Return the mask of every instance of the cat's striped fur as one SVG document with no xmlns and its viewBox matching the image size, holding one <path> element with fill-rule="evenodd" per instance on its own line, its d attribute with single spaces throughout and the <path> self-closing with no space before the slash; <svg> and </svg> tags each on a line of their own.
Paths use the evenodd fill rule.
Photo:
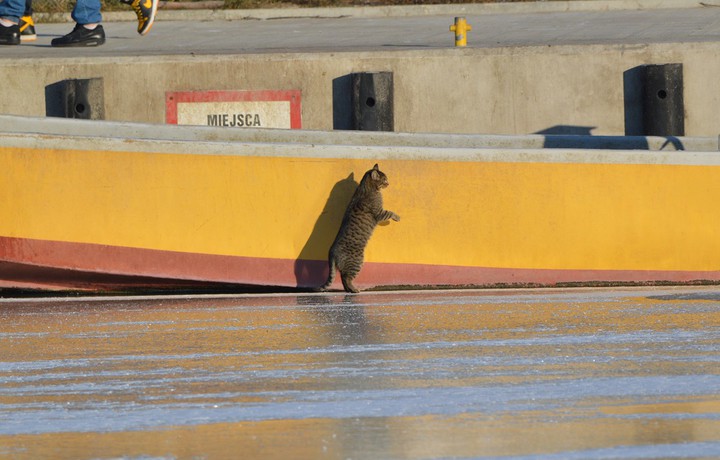
<svg viewBox="0 0 720 460">
<path fill-rule="evenodd" d="M 330 272 L 326 283 L 319 290 L 326 290 L 331 286 L 334 280 L 336 270 L 340 271 L 341 279 L 345 290 L 349 292 L 359 292 L 352 282 L 361 270 L 364 259 L 364 250 L 377 224 L 391 219 L 397 221 L 401 220 L 399 216 L 393 212 L 383 209 L 383 199 L 380 191 L 389 185 L 387 177 L 375 163 L 373 168 L 365 173 L 353 195 L 344 215 L 343 220 L 337 235 L 329 251 L 329 266 Z"/>
</svg>

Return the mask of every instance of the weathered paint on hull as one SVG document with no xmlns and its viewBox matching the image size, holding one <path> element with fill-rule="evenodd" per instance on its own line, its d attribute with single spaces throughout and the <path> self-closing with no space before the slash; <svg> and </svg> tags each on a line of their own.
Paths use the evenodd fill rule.
<svg viewBox="0 0 720 460">
<path fill-rule="evenodd" d="M 405 147 L 254 144 L 134 140 L 82 140 L 52 136 L 38 138 L 8 135 L 0 151 L 0 185 L 4 198 L 0 206 L 0 260 L 23 266 L 156 279 L 303 287 L 319 286 L 327 275 L 326 255 L 356 182 L 377 161 L 391 180 L 384 194 L 386 207 L 401 215 L 402 221 L 377 228 L 366 251 L 366 264 L 357 281 L 359 287 L 516 284 L 549 285 L 564 283 L 720 281 L 720 206 L 720 160 L 716 153 L 547 150 L 452 149 Z"/>
<path fill-rule="evenodd" d="M 0 287 L 39 289 L 88 289 L 93 290 L 206 287 L 212 287 L 208 283 L 230 283 L 248 285 L 311 288 L 322 285 L 328 276 L 326 261 L 310 260 L 274 259 L 198 254 L 96 245 L 7 238 L 0 238 L 0 256 L 5 262 L 0 264 Z M 720 280 L 720 272 L 611 270 L 556 270 L 450 266 L 436 265 L 376 263 L 368 262 L 364 268 L 357 284 L 363 288 L 383 286 L 422 287 L 451 286 L 511 286 L 612 283 L 651 283 L 664 282 L 685 283 Z M 342 289 L 340 282 L 336 281 L 334 288 Z"/>
</svg>

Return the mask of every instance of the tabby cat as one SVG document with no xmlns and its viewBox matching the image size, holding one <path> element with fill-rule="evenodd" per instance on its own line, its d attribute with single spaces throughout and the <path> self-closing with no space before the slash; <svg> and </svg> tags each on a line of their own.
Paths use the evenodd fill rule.
<svg viewBox="0 0 720 460">
<path fill-rule="evenodd" d="M 340 271 L 341 279 L 345 290 L 354 293 L 359 292 L 352 282 L 361 270 L 364 259 L 364 250 L 377 224 L 391 219 L 397 221 L 401 220 L 399 216 L 393 212 L 383 209 L 383 200 L 380 190 L 389 185 L 387 177 L 375 163 L 373 168 L 365 173 L 353 195 L 344 215 L 343 220 L 337 235 L 329 251 L 329 263 L 330 273 L 327 281 L 319 290 L 327 290 L 333 283 L 336 269 Z"/>
</svg>

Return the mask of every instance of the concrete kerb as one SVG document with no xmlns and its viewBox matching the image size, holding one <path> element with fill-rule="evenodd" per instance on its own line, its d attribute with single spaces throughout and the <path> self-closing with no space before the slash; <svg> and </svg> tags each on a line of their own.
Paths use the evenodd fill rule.
<svg viewBox="0 0 720 460">
<path fill-rule="evenodd" d="M 695 0 L 571 0 L 567 1 L 537 1 L 502 3 L 448 4 L 428 5 L 377 6 L 296 8 L 246 9 L 186 10 L 163 10 L 160 4 L 157 21 L 265 20 L 295 18 L 330 18 L 353 17 L 378 18 L 385 17 L 442 16 L 480 15 L 495 14 L 519 14 L 628 10 L 706 8 L 707 7 L 720 7 L 720 0 L 699 1 Z M 103 21 L 110 22 L 135 21 L 138 17 L 131 11 L 103 12 Z M 72 22 L 69 13 L 35 13 L 36 22 Z"/>
<path fill-rule="evenodd" d="M 0 115 L 0 133 L 76 136 L 110 138 L 152 140 L 249 143 L 300 144 L 426 148 L 491 149 L 548 149 L 626 150 L 711 152 L 718 151 L 718 139 L 709 137 L 606 136 L 550 135 L 503 135 L 341 131 L 290 130 L 282 129 L 248 129 L 236 130 L 216 127 L 198 126 L 144 124 L 138 123 L 71 119 L 47 117 L 25 117 L 9 115 Z"/>
</svg>

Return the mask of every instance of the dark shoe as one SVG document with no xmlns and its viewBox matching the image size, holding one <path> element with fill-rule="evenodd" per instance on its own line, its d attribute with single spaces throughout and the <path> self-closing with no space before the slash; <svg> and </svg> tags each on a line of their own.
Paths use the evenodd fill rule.
<svg viewBox="0 0 720 460">
<path fill-rule="evenodd" d="M 105 35 L 102 25 L 98 25 L 95 29 L 90 30 L 79 24 L 76 25 L 72 32 L 62 37 L 56 38 L 51 41 L 51 45 L 54 47 L 73 47 L 96 46 L 102 45 L 105 41 Z"/>
<path fill-rule="evenodd" d="M 20 36 L 21 42 L 31 41 L 35 41 L 37 38 L 34 21 L 31 16 L 23 16 L 20 20 L 19 24 Z"/>
<path fill-rule="evenodd" d="M 20 33 L 19 26 L 16 24 L 11 26 L 5 27 L 7 26 L 0 25 L 0 45 L 20 45 Z"/>
<path fill-rule="evenodd" d="M 132 0 L 130 4 L 133 9 L 136 13 L 138 18 L 138 28 L 137 30 L 140 35 L 146 35 L 150 30 L 153 24 L 155 17 L 159 0 Z"/>
</svg>

